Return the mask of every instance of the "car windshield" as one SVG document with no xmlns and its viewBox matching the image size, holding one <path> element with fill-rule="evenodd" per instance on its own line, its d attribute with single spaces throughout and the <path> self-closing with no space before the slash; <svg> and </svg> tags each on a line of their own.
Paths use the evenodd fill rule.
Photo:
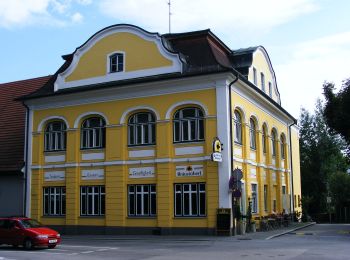
<svg viewBox="0 0 350 260">
<path fill-rule="evenodd" d="M 35 220 L 31 219 L 22 219 L 24 220 L 20 220 L 20 222 L 24 228 L 34 228 L 41 227 L 42 225 L 42 224 Z"/>
</svg>

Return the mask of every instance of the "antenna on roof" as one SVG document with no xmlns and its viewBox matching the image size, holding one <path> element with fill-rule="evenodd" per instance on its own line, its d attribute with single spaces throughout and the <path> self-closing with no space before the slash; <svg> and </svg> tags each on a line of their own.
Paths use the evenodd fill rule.
<svg viewBox="0 0 350 260">
<path fill-rule="evenodd" d="M 169 24 L 169 33 L 171 33 L 171 1 L 169 0 L 167 4 L 168 4 L 169 8 L 168 7 L 169 12 L 168 10 Z"/>
</svg>

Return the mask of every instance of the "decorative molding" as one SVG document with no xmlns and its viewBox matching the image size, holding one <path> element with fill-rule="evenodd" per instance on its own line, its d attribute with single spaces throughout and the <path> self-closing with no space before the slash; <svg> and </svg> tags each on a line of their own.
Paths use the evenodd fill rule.
<svg viewBox="0 0 350 260">
<path fill-rule="evenodd" d="M 64 154 L 62 155 L 45 155 L 45 162 L 47 163 L 60 162 L 64 162 L 66 160 L 66 156 Z"/>
<path fill-rule="evenodd" d="M 207 116 L 209 114 L 207 106 L 202 103 L 202 102 L 194 100 L 184 100 L 171 105 L 168 109 L 166 113 L 165 119 L 171 120 L 171 116 L 176 108 L 180 106 L 187 105 L 196 105 L 201 107 L 204 111 L 204 116 Z"/>
<path fill-rule="evenodd" d="M 65 179 L 65 171 L 48 171 L 50 172 L 45 172 L 44 175 L 44 181 L 64 181 Z"/>
<path fill-rule="evenodd" d="M 86 169 L 81 171 L 81 179 L 84 180 L 98 180 L 103 179 L 105 178 L 104 173 L 104 169 Z"/>
<path fill-rule="evenodd" d="M 130 150 L 129 152 L 129 156 L 130 158 L 145 157 L 150 157 L 155 156 L 155 151 L 154 149 L 151 149 L 147 150 Z"/>
<path fill-rule="evenodd" d="M 204 152 L 203 146 L 188 146 L 186 147 L 176 147 L 175 150 L 175 155 L 177 156 L 184 155 L 201 154 Z"/>
<path fill-rule="evenodd" d="M 129 108 L 123 112 L 123 113 L 120 120 L 120 124 L 122 125 L 127 123 L 126 121 L 126 117 L 130 115 L 133 111 L 141 110 L 145 110 L 152 111 L 156 117 L 157 122 L 159 119 L 160 121 L 160 116 L 158 111 L 152 107 L 147 105 L 143 105 L 141 106 L 137 106 Z"/>
<path fill-rule="evenodd" d="M 39 133 L 43 131 L 43 127 L 46 123 L 47 121 L 52 120 L 61 120 L 65 122 L 67 130 L 69 128 L 69 124 L 65 117 L 61 116 L 49 116 L 45 118 L 41 120 L 41 121 L 38 126 L 37 131 L 38 133 L 39 131 Z"/>
<path fill-rule="evenodd" d="M 82 156 L 82 160 L 102 160 L 106 157 L 105 156 L 104 152 L 100 153 L 82 153 L 81 158 Z"/>
<path fill-rule="evenodd" d="M 104 118 L 106 125 L 109 125 L 109 121 L 107 117 L 104 113 L 100 112 L 92 111 L 91 112 L 87 112 L 79 115 L 75 121 L 74 124 L 74 128 L 80 128 L 81 120 L 85 117 L 97 115 L 102 117 L 103 118 Z"/>
</svg>

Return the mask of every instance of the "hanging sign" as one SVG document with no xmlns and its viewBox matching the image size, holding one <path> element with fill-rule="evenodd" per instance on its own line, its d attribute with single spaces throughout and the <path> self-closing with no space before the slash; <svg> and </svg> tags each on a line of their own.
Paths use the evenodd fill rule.
<svg viewBox="0 0 350 260">
<path fill-rule="evenodd" d="M 221 162 L 222 162 L 222 153 L 221 153 L 223 149 L 222 148 L 222 144 L 219 138 L 217 137 L 215 137 L 213 141 L 213 154 L 212 152 L 211 157 L 212 161 Z"/>
</svg>

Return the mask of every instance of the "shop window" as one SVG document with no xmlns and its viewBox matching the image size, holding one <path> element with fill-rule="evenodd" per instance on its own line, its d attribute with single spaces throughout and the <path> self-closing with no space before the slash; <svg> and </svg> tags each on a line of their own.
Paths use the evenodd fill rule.
<svg viewBox="0 0 350 260">
<path fill-rule="evenodd" d="M 175 217 L 200 217 L 206 215 L 206 198 L 205 183 L 187 183 L 185 184 L 174 184 L 175 200 L 175 206 L 174 204 L 175 212 Z"/>
<path fill-rule="evenodd" d="M 256 127 L 255 122 L 251 117 L 250 122 L 250 148 L 254 150 L 256 150 Z"/>
<path fill-rule="evenodd" d="M 111 73 L 120 72 L 124 71 L 124 54 L 122 53 L 115 53 L 109 56 L 109 72 Z"/>
<path fill-rule="evenodd" d="M 146 145 L 155 144 L 155 117 L 152 113 L 148 113 L 142 112 L 133 115 L 129 118 L 128 125 L 128 142 L 129 146 L 138 145 Z"/>
<path fill-rule="evenodd" d="M 103 118 L 99 117 L 92 117 L 87 119 L 82 123 L 81 134 L 81 148 L 84 149 L 93 149 L 104 148 L 105 144 L 105 122 Z"/>
<path fill-rule="evenodd" d="M 131 216 L 142 216 L 140 217 L 155 216 L 156 214 L 156 185 L 154 184 L 146 185 L 128 185 L 128 215 Z"/>
<path fill-rule="evenodd" d="M 64 151 L 66 148 L 66 124 L 62 121 L 53 121 L 48 124 L 45 130 L 44 137 L 44 141 L 45 151 Z"/>
<path fill-rule="evenodd" d="M 204 121 L 202 109 L 191 107 L 187 108 L 180 109 L 175 112 L 173 122 L 174 142 L 187 142 L 204 141 Z"/>
<path fill-rule="evenodd" d="M 240 113 L 236 110 L 234 112 L 234 142 L 238 144 L 242 144 L 242 121 Z"/>
<path fill-rule="evenodd" d="M 66 188 L 64 187 L 44 187 L 43 190 L 43 215 L 48 216 L 62 216 L 66 214 Z"/>
<path fill-rule="evenodd" d="M 251 190 L 252 188 L 251 195 L 251 200 L 252 206 L 251 204 L 252 209 L 252 213 L 257 213 L 258 211 L 258 197 L 257 188 L 257 184 L 251 184 Z"/>
<path fill-rule="evenodd" d="M 80 201 L 80 210 L 81 208 L 80 215 L 83 216 L 101 216 L 105 215 L 105 186 L 81 186 Z"/>
</svg>

